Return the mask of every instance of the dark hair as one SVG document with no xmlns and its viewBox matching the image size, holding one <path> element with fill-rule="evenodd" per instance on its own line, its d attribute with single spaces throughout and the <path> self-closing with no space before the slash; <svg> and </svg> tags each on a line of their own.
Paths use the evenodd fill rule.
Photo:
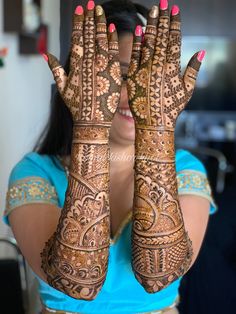
<svg viewBox="0 0 236 314">
<path fill-rule="evenodd" d="M 69 110 L 66 106 L 58 91 L 55 91 L 51 104 L 51 112 L 48 123 L 41 135 L 34 149 L 34 150 L 40 154 L 55 155 L 63 156 L 71 154 L 72 132 L 73 124 L 71 114 Z M 148 10 L 143 6 L 139 4 L 136 4 L 128 0 L 112 0 L 101 4 L 106 14 L 107 20 L 107 24 L 114 23 L 116 26 L 119 37 L 120 36 L 125 33 L 134 33 L 135 29 L 137 25 L 143 25 L 143 21 L 139 18 L 138 13 L 147 18 Z M 69 57 L 64 68 L 67 73 L 69 72 Z"/>
</svg>

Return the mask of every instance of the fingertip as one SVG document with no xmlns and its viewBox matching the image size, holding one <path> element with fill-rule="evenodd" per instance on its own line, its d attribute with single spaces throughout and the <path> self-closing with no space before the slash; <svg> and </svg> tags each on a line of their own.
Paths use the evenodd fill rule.
<svg viewBox="0 0 236 314">
<path fill-rule="evenodd" d="M 90 0 L 91 1 L 88 1 L 86 8 L 85 19 L 91 19 L 92 17 L 92 20 L 95 16 L 95 5 L 94 1 Z"/>
<path fill-rule="evenodd" d="M 79 6 L 76 7 L 75 14 L 78 15 L 83 15 L 84 11 L 83 7 L 79 5 Z"/>
<path fill-rule="evenodd" d="M 198 52 L 196 52 L 192 57 L 189 62 L 187 68 L 190 68 L 188 67 L 192 68 L 198 72 L 200 69 L 202 63 L 201 62 L 198 57 L 199 57 L 199 55 L 202 51 Z M 200 57 L 202 57 L 201 55 Z"/>
<path fill-rule="evenodd" d="M 88 0 L 87 9 L 90 11 L 94 10 L 95 6 L 95 4 L 93 0 L 90 0 L 89 2 Z"/>
<path fill-rule="evenodd" d="M 95 11 L 97 17 L 99 17 L 103 15 L 104 13 L 104 11 L 101 5 L 97 5 Z"/>
<path fill-rule="evenodd" d="M 60 66 L 61 66 L 59 60 L 53 55 L 49 53 L 46 54 L 46 55 L 48 59 L 48 61 L 47 61 L 50 68 L 52 70 Z M 46 59 L 45 60 L 46 62 Z"/>
<path fill-rule="evenodd" d="M 47 54 L 43 53 L 44 54 L 41 54 L 45 61 L 48 63 L 49 59 Z"/>
<path fill-rule="evenodd" d="M 135 30 L 135 35 L 138 37 L 142 37 L 143 33 L 143 31 L 142 26 L 138 25 Z"/>
<path fill-rule="evenodd" d="M 178 15 L 180 12 L 180 10 L 178 6 L 177 5 L 173 5 L 171 12 L 171 15 L 174 16 Z"/>
<path fill-rule="evenodd" d="M 104 32 L 107 32 L 107 25 L 106 27 L 107 23 L 105 12 L 102 6 L 101 5 L 97 5 L 95 8 L 95 15 L 96 21 L 98 24 L 102 24 L 106 24 L 105 27 L 106 29 L 102 31 Z M 102 27 L 103 29 L 104 27 L 104 25 Z M 99 28 L 98 26 L 97 31 Z M 101 25 L 99 26 L 101 27 Z"/>
<path fill-rule="evenodd" d="M 110 33 L 114 33 L 116 31 L 116 27 L 115 24 L 111 23 L 109 26 L 109 28 L 108 28 Z"/>
<path fill-rule="evenodd" d="M 168 0 L 161 0 L 160 3 L 160 9 L 163 11 L 168 9 Z"/>
<path fill-rule="evenodd" d="M 113 23 L 109 25 L 108 30 L 109 32 L 108 33 L 109 49 L 110 50 L 117 50 L 119 49 L 118 44 L 118 34 L 116 28 L 116 27 Z"/>
<path fill-rule="evenodd" d="M 115 57 L 116 59 L 119 52 L 118 35 L 117 31 L 116 30 L 116 26 L 112 23 L 111 23 L 108 28 L 108 35 L 109 49 L 110 55 L 111 55 L 113 59 Z"/>
<path fill-rule="evenodd" d="M 149 17 L 153 19 L 156 19 L 158 17 L 159 13 L 159 7 L 155 5 L 154 5 L 149 13 Z"/>
<path fill-rule="evenodd" d="M 206 55 L 206 51 L 204 50 L 202 50 L 198 53 L 197 58 L 199 62 L 202 62 L 203 61 Z"/>
</svg>

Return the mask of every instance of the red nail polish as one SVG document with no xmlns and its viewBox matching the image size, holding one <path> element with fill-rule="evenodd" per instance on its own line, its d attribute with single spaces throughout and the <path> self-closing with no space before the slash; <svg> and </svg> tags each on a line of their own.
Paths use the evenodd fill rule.
<svg viewBox="0 0 236 314">
<path fill-rule="evenodd" d="M 168 0 L 161 0 L 160 3 L 160 9 L 162 10 L 166 10 L 168 7 Z"/>
<path fill-rule="evenodd" d="M 142 32 L 142 27 L 139 25 L 138 25 L 135 30 L 135 35 L 138 36 L 142 36 L 143 30 Z"/>
<path fill-rule="evenodd" d="M 89 2 L 88 0 L 87 9 L 89 10 L 93 10 L 95 8 L 95 4 L 94 1 L 90 0 Z"/>
<path fill-rule="evenodd" d="M 82 6 L 77 6 L 76 11 L 75 9 L 75 14 L 80 15 L 81 15 L 85 12 L 84 11 Z"/>
<path fill-rule="evenodd" d="M 175 4 L 172 8 L 171 15 L 172 13 L 172 16 L 178 15 L 180 11 L 178 6 L 176 5 Z"/>
<path fill-rule="evenodd" d="M 109 25 L 109 32 L 112 33 L 116 30 L 116 28 L 114 24 L 113 23 Z"/>
<path fill-rule="evenodd" d="M 203 50 L 199 52 L 197 58 L 199 62 L 202 62 L 206 54 L 206 52 L 207 51 Z"/>
<path fill-rule="evenodd" d="M 42 54 L 42 55 L 46 62 L 48 62 L 49 59 L 47 55 L 46 54 Z"/>
</svg>

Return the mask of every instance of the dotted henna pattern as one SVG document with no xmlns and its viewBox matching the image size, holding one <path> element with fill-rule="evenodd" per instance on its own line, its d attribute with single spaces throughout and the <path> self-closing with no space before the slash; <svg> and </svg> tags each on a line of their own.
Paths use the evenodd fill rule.
<svg viewBox="0 0 236 314">
<path fill-rule="evenodd" d="M 197 59 L 197 54 L 192 58 L 183 77 L 180 73 L 180 56 L 181 46 L 180 15 L 169 15 L 168 9 L 163 10 L 155 5 L 150 12 L 143 45 L 140 37 L 136 36 L 134 41 L 131 62 L 128 75 L 128 89 L 130 108 L 134 117 L 136 130 L 135 149 L 135 188 L 132 233 L 132 265 L 135 276 L 148 293 L 154 293 L 164 288 L 186 272 L 190 266 L 193 252 L 191 241 L 185 228 L 178 197 L 175 161 L 174 132 L 177 118 L 188 102 L 192 95 L 200 63 Z"/>
<path fill-rule="evenodd" d="M 53 73 L 59 91 L 65 103 L 71 112 L 74 122 L 69 181 L 64 205 L 56 232 L 46 244 L 42 256 L 42 268 L 47 275 L 47 279 L 50 285 L 76 299 L 94 300 L 101 289 L 106 277 L 108 261 L 110 237 L 109 181 L 109 133 L 112 121 L 120 99 L 121 82 L 120 65 L 118 59 L 118 39 L 116 31 L 108 34 L 105 15 L 101 6 L 97 6 L 96 10 L 87 10 L 85 14 L 75 14 L 74 18 L 70 59 L 70 71 L 67 75 L 55 57 L 48 53 L 49 65 Z"/>
</svg>

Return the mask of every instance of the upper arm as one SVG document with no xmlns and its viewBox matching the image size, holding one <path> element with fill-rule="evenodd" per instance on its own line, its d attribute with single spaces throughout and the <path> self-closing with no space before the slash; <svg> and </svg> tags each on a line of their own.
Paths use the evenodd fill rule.
<svg viewBox="0 0 236 314">
<path fill-rule="evenodd" d="M 193 256 L 190 268 L 198 256 L 202 244 L 209 220 L 209 215 L 215 212 L 217 208 L 214 202 L 211 189 L 205 168 L 201 161 L 187 151 L 181 151 L 177 159 L 177 173 L 178 189 L 180 205 L 183 216 L 186 231 L 187 231 L 193 246 Z"/>
<path fill-rule="evenodd" d="M 193 195 L 182 195 L 179 199 L 184 221 L 186 231 L 187 231 L 190 238 L 192 242 L 193 251 L 193 255 L 192 260 L 190 267 L 192 266 L 196 259 L 199 253 L 204 237 L 206 231 L 209 218 L 210 202 L 205 198 L 199 196 Z"/>
<path fill-rule="evenodd" d="M 6 197 L 6 206 L 4 214 L 4 220 L 11 228 L 22 253 L 35 273 L 45 280 L 45 275 L 41 267 L 41 258 L 40 254 L 43 249 L 45 244 L 56 230 L 57 225 L 60 215 L 60 209 L 58 197 L 56 189 L 51 180 L 47 168 L 48 164 L 43 157 L 34 154 L 25 156 L 12 170 L 9 178 L 8 191 Z"/>
<path fill-rule="evenodd" d="M 48 204 L 26 204 L 28 205 L 23 205 L 17 208 L 9 214 L 9 222 L 19 247 L 23 255 L 35 273 L 42 279 L 46 281 L 46 276 L 41 267 L 41 258 L 40 254 L 43 250 L 45 244 L 55 231 L 57 226 L 60 215 L 60 210 L 57 206 Z"/>
</svg>

